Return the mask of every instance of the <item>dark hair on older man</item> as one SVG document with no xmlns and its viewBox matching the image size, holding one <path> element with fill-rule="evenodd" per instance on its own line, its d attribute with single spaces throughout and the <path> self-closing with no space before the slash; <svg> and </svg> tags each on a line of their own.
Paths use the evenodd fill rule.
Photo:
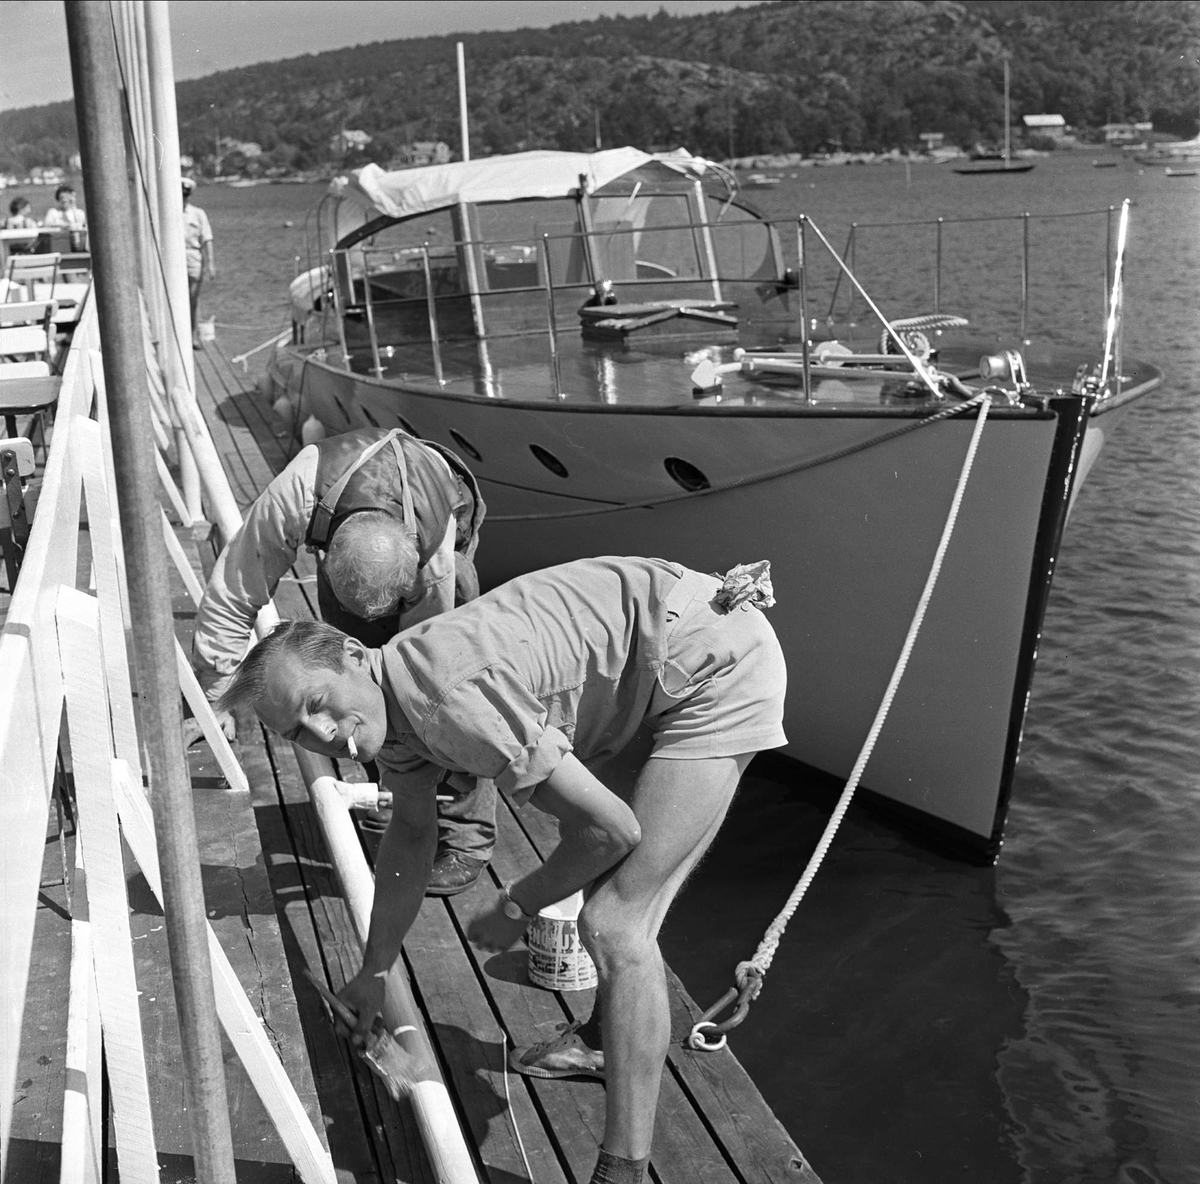
<svg viewBox="0 0 1200 1184">
<path fill-rule="evenodd" d="M 347 635 L 330 625 L 315 620 L 287 620 L 280 623 L 248 653 L 234 673 L 216 705 L 218 710 L 232 713 L 244 706 L 252 707 L 262 698 L 270 664 L 278 656 L 290 653 L 307 667 L 316 666 L 339 672 L 344 668 L 344 645 Z"/>
</svg>

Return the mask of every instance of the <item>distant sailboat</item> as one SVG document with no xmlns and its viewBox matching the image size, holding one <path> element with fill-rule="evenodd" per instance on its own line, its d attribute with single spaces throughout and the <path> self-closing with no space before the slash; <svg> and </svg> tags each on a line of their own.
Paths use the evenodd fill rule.
<svg viewBox="0 0 1200 1184">
<path fill-rule="evenodd" d="M 1004 60 L 1004 100 L 1005 132 L 1003 156 L 1001 160 L 982 160 L 974 164 L 954 168 L 954 172 L 962 175 L 1012 173 L 1025 173 L 1030 171 L 1036 166 L 1030 161 L 1012 162 L 1011 154 L 1010 102 L 1009 98 L 1010 84 L 1010 69 L 1007 55 Z"/>
</svg>

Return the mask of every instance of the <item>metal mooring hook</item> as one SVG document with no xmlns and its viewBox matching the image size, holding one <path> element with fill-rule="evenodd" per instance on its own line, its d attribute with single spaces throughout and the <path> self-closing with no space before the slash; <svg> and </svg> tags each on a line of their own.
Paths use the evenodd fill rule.
<svg viewBox="0 0 1200 1184">
<path fill-rule="evenodd" d="M 689 1048 L 698 1051 L 716 1051 L 726 1047 L 726 1034 L 745 1019 L 751 1003 L 761 991 L 763 979 L 762 972 L 751 963 L 741 963 L 737 969 L 738 985 L 731 988 L 695 1022 L 686 1042 Z M 724 1021 L 716 1022 L 715 1017 L 736 1001 L 736 1007 L 732 1015 Z M 720 1036 L 719 1040 L 712 1041 L 705 1035 L 710 1032 Z"/>
</svg>

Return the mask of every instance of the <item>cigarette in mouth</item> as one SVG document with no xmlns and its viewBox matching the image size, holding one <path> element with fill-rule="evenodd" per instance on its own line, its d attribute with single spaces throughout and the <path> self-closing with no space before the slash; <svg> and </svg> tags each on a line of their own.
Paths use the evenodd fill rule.
<svg viewBox="0 0 1200 1184">
<path fill-rule="evenodd" d="M 350 757 L 357 762 L 358 759 L 358 750 L 353 736 L 347 737 L 347 746 Z"/>
</svg>

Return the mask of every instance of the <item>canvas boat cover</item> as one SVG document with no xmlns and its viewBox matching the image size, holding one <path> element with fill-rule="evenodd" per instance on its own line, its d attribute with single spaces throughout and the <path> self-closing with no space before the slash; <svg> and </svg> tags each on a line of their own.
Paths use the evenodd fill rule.
<svg viewBox="0 0 1200 1184">
<path fill-rule="evenodd" d="M 587 190 L 594 191 L 646 164 L 657 162 L 686 176 L 701 177 L 712 168 L 711 163 L 682 150 L 667 154 L 649 154 L 629 146 L 590 153 L 535 151 L 388 172 L 373 163 L 335 180 L 331 189 L 339 197 L 382 215 L 401 218 L 437 210 L 461 203 L 479 203 L 568 196 L 579 188 L 581 174 L 587 177 Z"/>
</svg>

